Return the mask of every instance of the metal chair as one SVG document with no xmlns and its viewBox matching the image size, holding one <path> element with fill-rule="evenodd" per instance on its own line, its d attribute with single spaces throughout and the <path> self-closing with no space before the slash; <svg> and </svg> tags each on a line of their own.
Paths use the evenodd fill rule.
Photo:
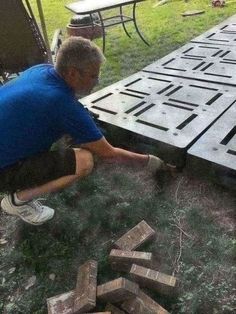
<svg viewBox="0 0 236 314">
<path fill-rule="evenodd" d="M 21 0 L 1 0 L 0 3 L 0 75 L 2 83 L 8 81 L 12 74 L 16 74 L 34 65 L 42 63 L 51 63 L 61 42 L 59 37 L 61 33 L 59 30 L 56 31 L 51 48 L 53 51 L 48 48 L 36 22 L 34 15 L 28 0 L 23 1 Z"/>
</svg>

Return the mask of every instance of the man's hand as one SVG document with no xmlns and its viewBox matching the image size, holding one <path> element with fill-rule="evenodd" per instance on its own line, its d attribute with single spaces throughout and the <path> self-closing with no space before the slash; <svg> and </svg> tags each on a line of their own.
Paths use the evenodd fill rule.
<svg viewBox="0 0 236 314">
<path fill-rule="evenodd" d="M 144 167 L 152 173 L 154 174 L 158 171 L 164 171 L 168 172 L 173 176 L 176 171 L 176 167 L 168 164 L 165 164 L 163 160 L 158 157 L 152 155 L 140 154 L 119 148 L 113 147 L 104 137 L 97 141 L 79 145 L 82 148 L 87 149 L 99 157 L 111 163 L 118 163 L 129 164 L 133 166 Z"/>
<path fill-rule="evenodd" d="M 177 171 L 176 166 L 166 163 L 161 159 L 160 158 L 153 155 L 149 155 L 148 164 L 147 163 L 147 168 L 151 173 L 156 174 L 156 172 L 160 171 L 164 171 L 169 172 L 172 177 L 176 177 L 177 173 Z"/>
<path fill-rule="evenodd" d="M 157 171 L 162 170 L 162 168 L 164 165 L 164 161 L 160 159 L 160 158 L 153 155 L 148 155 L 148 159 L 147 168 L 150 172 L 155 174 Z"/>
</svg>

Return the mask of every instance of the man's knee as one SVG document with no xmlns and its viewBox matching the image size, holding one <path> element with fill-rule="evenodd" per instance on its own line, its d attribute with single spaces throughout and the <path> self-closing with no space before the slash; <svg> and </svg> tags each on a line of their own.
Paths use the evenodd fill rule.
<svg viewBox="0 0 236 314">
<path fill-rule="evenodd" d="M 92 153 L 85 149 L 74 149 L 75 153 L 76 161 L 76 175 L 81 176 L 87 176 L 92 170 L 94 166 L 93 156 Z"/>
</svg>

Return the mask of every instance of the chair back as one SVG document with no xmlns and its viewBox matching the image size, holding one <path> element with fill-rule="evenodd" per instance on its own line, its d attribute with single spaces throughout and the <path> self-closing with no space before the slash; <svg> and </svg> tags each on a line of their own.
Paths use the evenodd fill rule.
<svg viewBox="0 0 236 314">
<path fill-rule="evenodd" d="M 0 77 L 5 73 L 11 74 L 20 72 L 31 66 L 41 63 L 48 63 L 48 58 L 45 44 L 36 22 L 28 0 L 23 1 L 21 0 L 0 0 Z"/>
</svg>

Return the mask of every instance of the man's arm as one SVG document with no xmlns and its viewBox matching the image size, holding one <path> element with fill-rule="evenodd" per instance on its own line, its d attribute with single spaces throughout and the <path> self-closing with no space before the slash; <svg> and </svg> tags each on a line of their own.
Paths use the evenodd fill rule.
<svg viewBox="0 0 236 314">
<path fill-rule="evenodd" d="M 87 149 L 99 157 L 109 162 L 115 162 L 122 163 L 135 164 L 146 165 L 148 162 L 149 157 L 146 155 L 136 153 L 123 149 L 115 147 L 113 147 L 103 136 L 103 138 L 97 141 L 84 144 L 81 145 L 81 147 Z"/>
<path fill-rule="evenodd" d="M 99 157 L 106 160 L 108 162 L 124 163 L 126 164 L 135 165 L 143 167 L 147 167 L 150 171 L 154 172 L 162 168 L 164 162 L 160 158 L 150 155 L 141 154 L 135 153 L 121 148 L 113 147 L 104 137 L 97 141 L 84 144 L 81 145 L 81 147 L 87 149 Z"/>
</svg>

